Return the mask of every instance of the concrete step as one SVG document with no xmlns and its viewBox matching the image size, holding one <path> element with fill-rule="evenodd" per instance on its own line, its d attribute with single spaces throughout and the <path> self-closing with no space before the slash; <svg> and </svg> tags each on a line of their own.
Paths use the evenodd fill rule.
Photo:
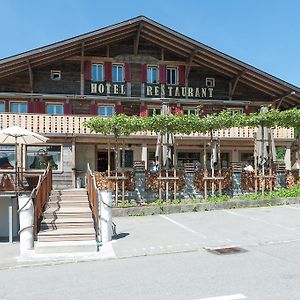
<svg viewBox="0 0 300 300">
<path fill-rule="evenodd" d="M 45 219 L 50 219 L 54 217 L 58 218 L 62 218 L 62 217 L 66 218 L 70 217 L 71 218 L 78 218 L 76 217 L 83 218 L 88 218 L 92 216 L 92 213 L 89 207 L 76 207 L 66 206 L 61 208 L 57 207 L 49 207 L 43 214 Z"/>
<path fill-rule="evenodd" d="M 84 189 L 75 189 L 59 190 L 52 190 L 52 195 L 87 195 L 87 190 L 83 188 Z"/>
<path fill-rule="evenodd" d="M 44 219 L 41 223 L 40 229 L 52 229 L 71 228 L 93 228 L 94 224 L 94 222 L 92 218 L 65 218 L 61 217 L 63 218 L 53 219 L 55 218 Z"/>
<path fill-rule="evenodd" d="M 41 229 L 39 233 L 38 234 L 38 241 L 63 241 L 90 240 L 95 240 L 95 232 L 94 228 L 60 228 L 56 229 Z"/>
<path fill-rule="evenodd" d="M 87 201 L 61 201 L 55 202 L 51 201 L 47 203 L 47 207 L 80 207 L 88 207 L 89 209 L 89 202 Z"/>
<path fill-rule="evenodd" d="M 82 240 L 84 241 L 59 241 L 45 242 L 39 241 L 35 242 L 35 253 L 38 254 L 44 254 L 65 253 L 88 252 L 96 252 L 97 250 L 97 245 L 95 240 L 86 240 L 88 241 Z"/>
</svg>

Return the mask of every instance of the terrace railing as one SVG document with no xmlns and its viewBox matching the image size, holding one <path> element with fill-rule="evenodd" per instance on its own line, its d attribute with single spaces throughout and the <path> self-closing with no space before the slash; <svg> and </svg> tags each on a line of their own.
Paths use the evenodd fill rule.
<svg viewBox="0 0 300 300">
<path fill-rule="evenodd" d="M 16 125 L 37 133 L 54 134 L 70 134 L 81 135 L 94 134 L 87 128 L 83 126 L 84 122 L 89 120 L 93 117 L 86 115 L 66 115 L 68 116 L 60 115 L 34 114 L 24 114 L 2 113 L 0 115 L 0 129 L 2 129 Z M 248 127 L 240 128 L 233 127 L 233 128 L 216 131 L 215 136 L 222 138 L 235 138 L 239 139 L 243 138 L 252 139 L 254 138 L 254 134 L 258 129 Z M 273 135 L 275 139 L 287 139 L 289 140 L 294 138 L 294 130 L 291 128 L 275 128 L 273 131 Z M 185 137 L 189 137 L 210 138 L 209 134 L 195 133 Z M 145 134 L 156 137 L 158 135 L 153 132 L 141 132 L 132 135 L 135 136 L 145 136 Z"/>
</svg>

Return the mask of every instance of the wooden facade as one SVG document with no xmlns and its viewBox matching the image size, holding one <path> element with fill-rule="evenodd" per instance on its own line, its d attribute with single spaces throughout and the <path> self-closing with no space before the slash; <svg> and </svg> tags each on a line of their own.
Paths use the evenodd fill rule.
<svg viewBox="0 0 300 300">
<path fill-rule="evenodd" d="M 113 148 L 113 137 L 94 134 L 83 126 L 83 122 L 96 115 L 109 116 L 114 113 L 143 116 L 159 112 L 162 103 L 167 103 L 171 113 L 197 113 L 201 115 L 219 112 L 223 110 L 241 111 L 247 113 L 258 111 L 262 105 L 271 105 L 282 109 L 297 106 L 300 102 L 300 89 L 296 87 L 185 36 L 142 16 L 86 34 L 21 54 L 0 60 L 0 128 L 19 125 L 33 131 L 46 134 L 50 139 L 49 145 L 61 146 L 60 165 L 54 173 L 56 182 L 66 182 L 67 186 L 75 185 L 76 177 L 85 171 L 85 166 L 89 162 L 93 170 L 102 170 L 100 164 L 105 152 Z M 218 131 L 214 136 L 220 139 L 223 151 L 228 154 L 228 162 L 241 160 L 242 154 L 253 152 L 253 140 L 255 129 L 245 128 Z M 157 136 L 152 133 L 138 133 L 123 139 L 123 149 L 133 151 L 133 160 L 145 161 L 147 167 L 155 151 Z M 209 135 L 196 134 L 178 139 L 178 151 L 189 160 L 194 161 L 203 154 L 203 146 L 209 139 Z M 292 129 L 279 129 L 275 129 L 275 141 L 278 146 L 289 146 L 294 138 Z M 24 161 L 29 158 L 24 154 Z M 194 157 L 191 153 L 197 153 Z"/>
</svg>

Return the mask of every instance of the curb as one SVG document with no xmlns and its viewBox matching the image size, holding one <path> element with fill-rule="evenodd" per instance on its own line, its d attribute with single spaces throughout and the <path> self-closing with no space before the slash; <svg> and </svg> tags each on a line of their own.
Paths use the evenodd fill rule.
<svg viewBox="0 0 300 300">
<path fill-rule="evenodd" d="M 118 208 L 114 207 L 112 210 L 113 217 L 137 216 L 141 216 L 161 214 L 183 213 L 190 212 L 195 212 L 216 210 L 253 207 L 261 207 L 274 206 L 294 204 L 300 204 L 300 197 L 291 197 L 289 198 L 266 199 L 260 200 L 235 200 L 220 202 L 215 202 L 191 204 L 173 205 L 175 204 L 166 205 L 140 206 L 124 208 Z"/>
</svg>

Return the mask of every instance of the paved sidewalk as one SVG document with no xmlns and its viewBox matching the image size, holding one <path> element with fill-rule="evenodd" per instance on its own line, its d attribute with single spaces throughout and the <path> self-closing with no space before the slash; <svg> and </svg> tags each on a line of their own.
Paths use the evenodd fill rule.
<svg viewBox="0 0 300 300">
<path fill-rule="evenodd" d="M 0 243 L 0 269 L 15 268 L 28 266 L 83 262 L 85 261 L 135 257 L 140 256 L 166 254 L 180 252 L 204 251 L 204 249 L 237 246 L 244 248 L 273 244 L 294 243 L 300 243 L 300 205 L 286 205 L 286 206 L 251 208 L 190 213 L 136 217 L 122 217 L 114 218 L 117 228 L 117 234 L 112 241 L 101 246 L 99 252 L 87 253 L 51 254 L 35 254 L 33 250 L 26 256 L 19 257 L 19 243 Z"/>
</svg>

